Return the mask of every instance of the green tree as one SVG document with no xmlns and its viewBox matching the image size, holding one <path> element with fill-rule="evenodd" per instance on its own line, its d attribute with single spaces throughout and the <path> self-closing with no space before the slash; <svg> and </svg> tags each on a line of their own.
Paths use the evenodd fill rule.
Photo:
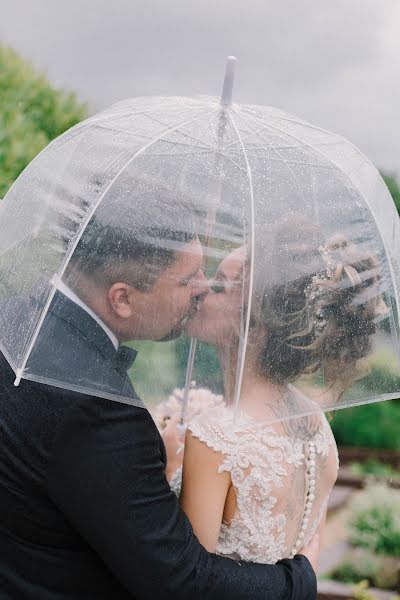
<svg viewBox="0 0 400 600">
<path fill-rule="evenodd" d="M 83 119 L 87 116 L 87 109 L 86 105 L 79 103 L 74 94 L 52 88 L 45 76 L 36 72 L 33 67 L 19 56 L 16 52 L 9 48 L 0 46 L 0 198 L 3 197 L 13 182 L 35 155 L 53 139 Z"/>
</svg>

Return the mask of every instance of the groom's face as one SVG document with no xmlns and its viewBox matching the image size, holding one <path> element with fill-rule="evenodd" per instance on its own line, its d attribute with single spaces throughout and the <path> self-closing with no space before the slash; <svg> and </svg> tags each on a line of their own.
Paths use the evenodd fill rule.
<svg viewBox="0 0 400 600">
<path fill-rule="evenodd" d="M 187 322 L 196 311 L 198 305 L 209 291 L 208 284 L 202 271 L 203 253 L 201 245 L 198 239 L 194 239 L 186 244 L 181 250 L 177 252 L 176 259 L 172 264 L 162 271 L 152 288 L 147 292 L 132 290 L 135 311 L 132 338 L 139 339 L 166 340 L 178 337 Z"/>
</svg>

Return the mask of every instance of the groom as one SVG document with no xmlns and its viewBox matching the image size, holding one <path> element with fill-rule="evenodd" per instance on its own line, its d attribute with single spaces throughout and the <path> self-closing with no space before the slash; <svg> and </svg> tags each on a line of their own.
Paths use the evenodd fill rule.
<svg viewBox="0 0 400 600">
<path fill-rule="evenodd" d="M 135 339 L 170 339 L 177 336 L 208 289 L 202 271 L 202 251 L 189 209 L 167 191 L 147 199 L 136 218 L 128 214 L 122 224 L 113 223 L 112 215 L 118 208 L 117 198 L 111 199 L 106 212 L 99 211 L 89 224 L 61 281 L 52 281 L 57 290 L 25 370 L 54 381 L 54 387 L 23 379 L 18 388 L 13 386 L 14 374 L 2 356 L 0 363 L 0 598 L 62 599 L 167 598 L 215 599 L 234 598 L 311 600 L 316 597 L 315 574 L 304 554 L 274 565 L 247 564 L 211 555 L 200 545 L 165 478 L 166 459 L 164 445 L 148 412 L 143 408 L 105 399 L 105 394 L 140 403 L 126 373 L 135 355 L 120 343 Z M 39 300 L 20 299 L 21 314 Z M 308 555 L 314 563 L 317 551 L 315 543 Z M 89 384 L 95 395 L 79 393 Z M 76 391 L 62 390 L 63 381 Z M 5 318 L 0 327 L 8 327 Z M 115 201 L 115 211 L 109 210 Z"/>
</svg>

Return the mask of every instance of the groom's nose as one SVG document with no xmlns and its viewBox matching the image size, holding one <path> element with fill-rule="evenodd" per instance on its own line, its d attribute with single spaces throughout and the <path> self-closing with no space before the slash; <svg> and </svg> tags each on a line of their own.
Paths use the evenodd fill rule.
<svg viewBox="0 0 400 600">
<path fill-rule="evenodd" d="M 202 296 L 206 296 L 209 292 L 209 283 L 205 277 L 203 271 L 200 270 L 193 280 L 192 296 L 198 298 Z"/>
</svg>

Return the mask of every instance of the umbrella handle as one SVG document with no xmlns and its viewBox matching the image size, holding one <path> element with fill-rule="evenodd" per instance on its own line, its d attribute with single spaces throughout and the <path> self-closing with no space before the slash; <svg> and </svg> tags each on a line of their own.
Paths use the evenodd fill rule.
<svg viewBox="0 0 400 600">
<path fill-rule="evenodd" d="M 237 58 L 233 56 L 228 56 L 226 60 L 226 65 L 222 93 L 220 103 L 222 107 L 220 117 L 220 125 L 218 131 L 218 145 L 221 145 L 224 135 L 226 121 L 225 116 L 225 108 L 231 105 L 235 71 Z M 190 345 L 188 366 L 187 367 L 183 401 L 182 405 L 180 423 L 182 427 L 184 426 L 189 394 L 190 385 L 192 377 L 197 344 L 197 339 L 192 338 Z M 208 210 L 207 221 L 207 227 L 205 239 L 205 247 L 209 247 L 211 239 L 212 228 L 215 223 L 216 211 L 216 206 Z"/>
</svg>

